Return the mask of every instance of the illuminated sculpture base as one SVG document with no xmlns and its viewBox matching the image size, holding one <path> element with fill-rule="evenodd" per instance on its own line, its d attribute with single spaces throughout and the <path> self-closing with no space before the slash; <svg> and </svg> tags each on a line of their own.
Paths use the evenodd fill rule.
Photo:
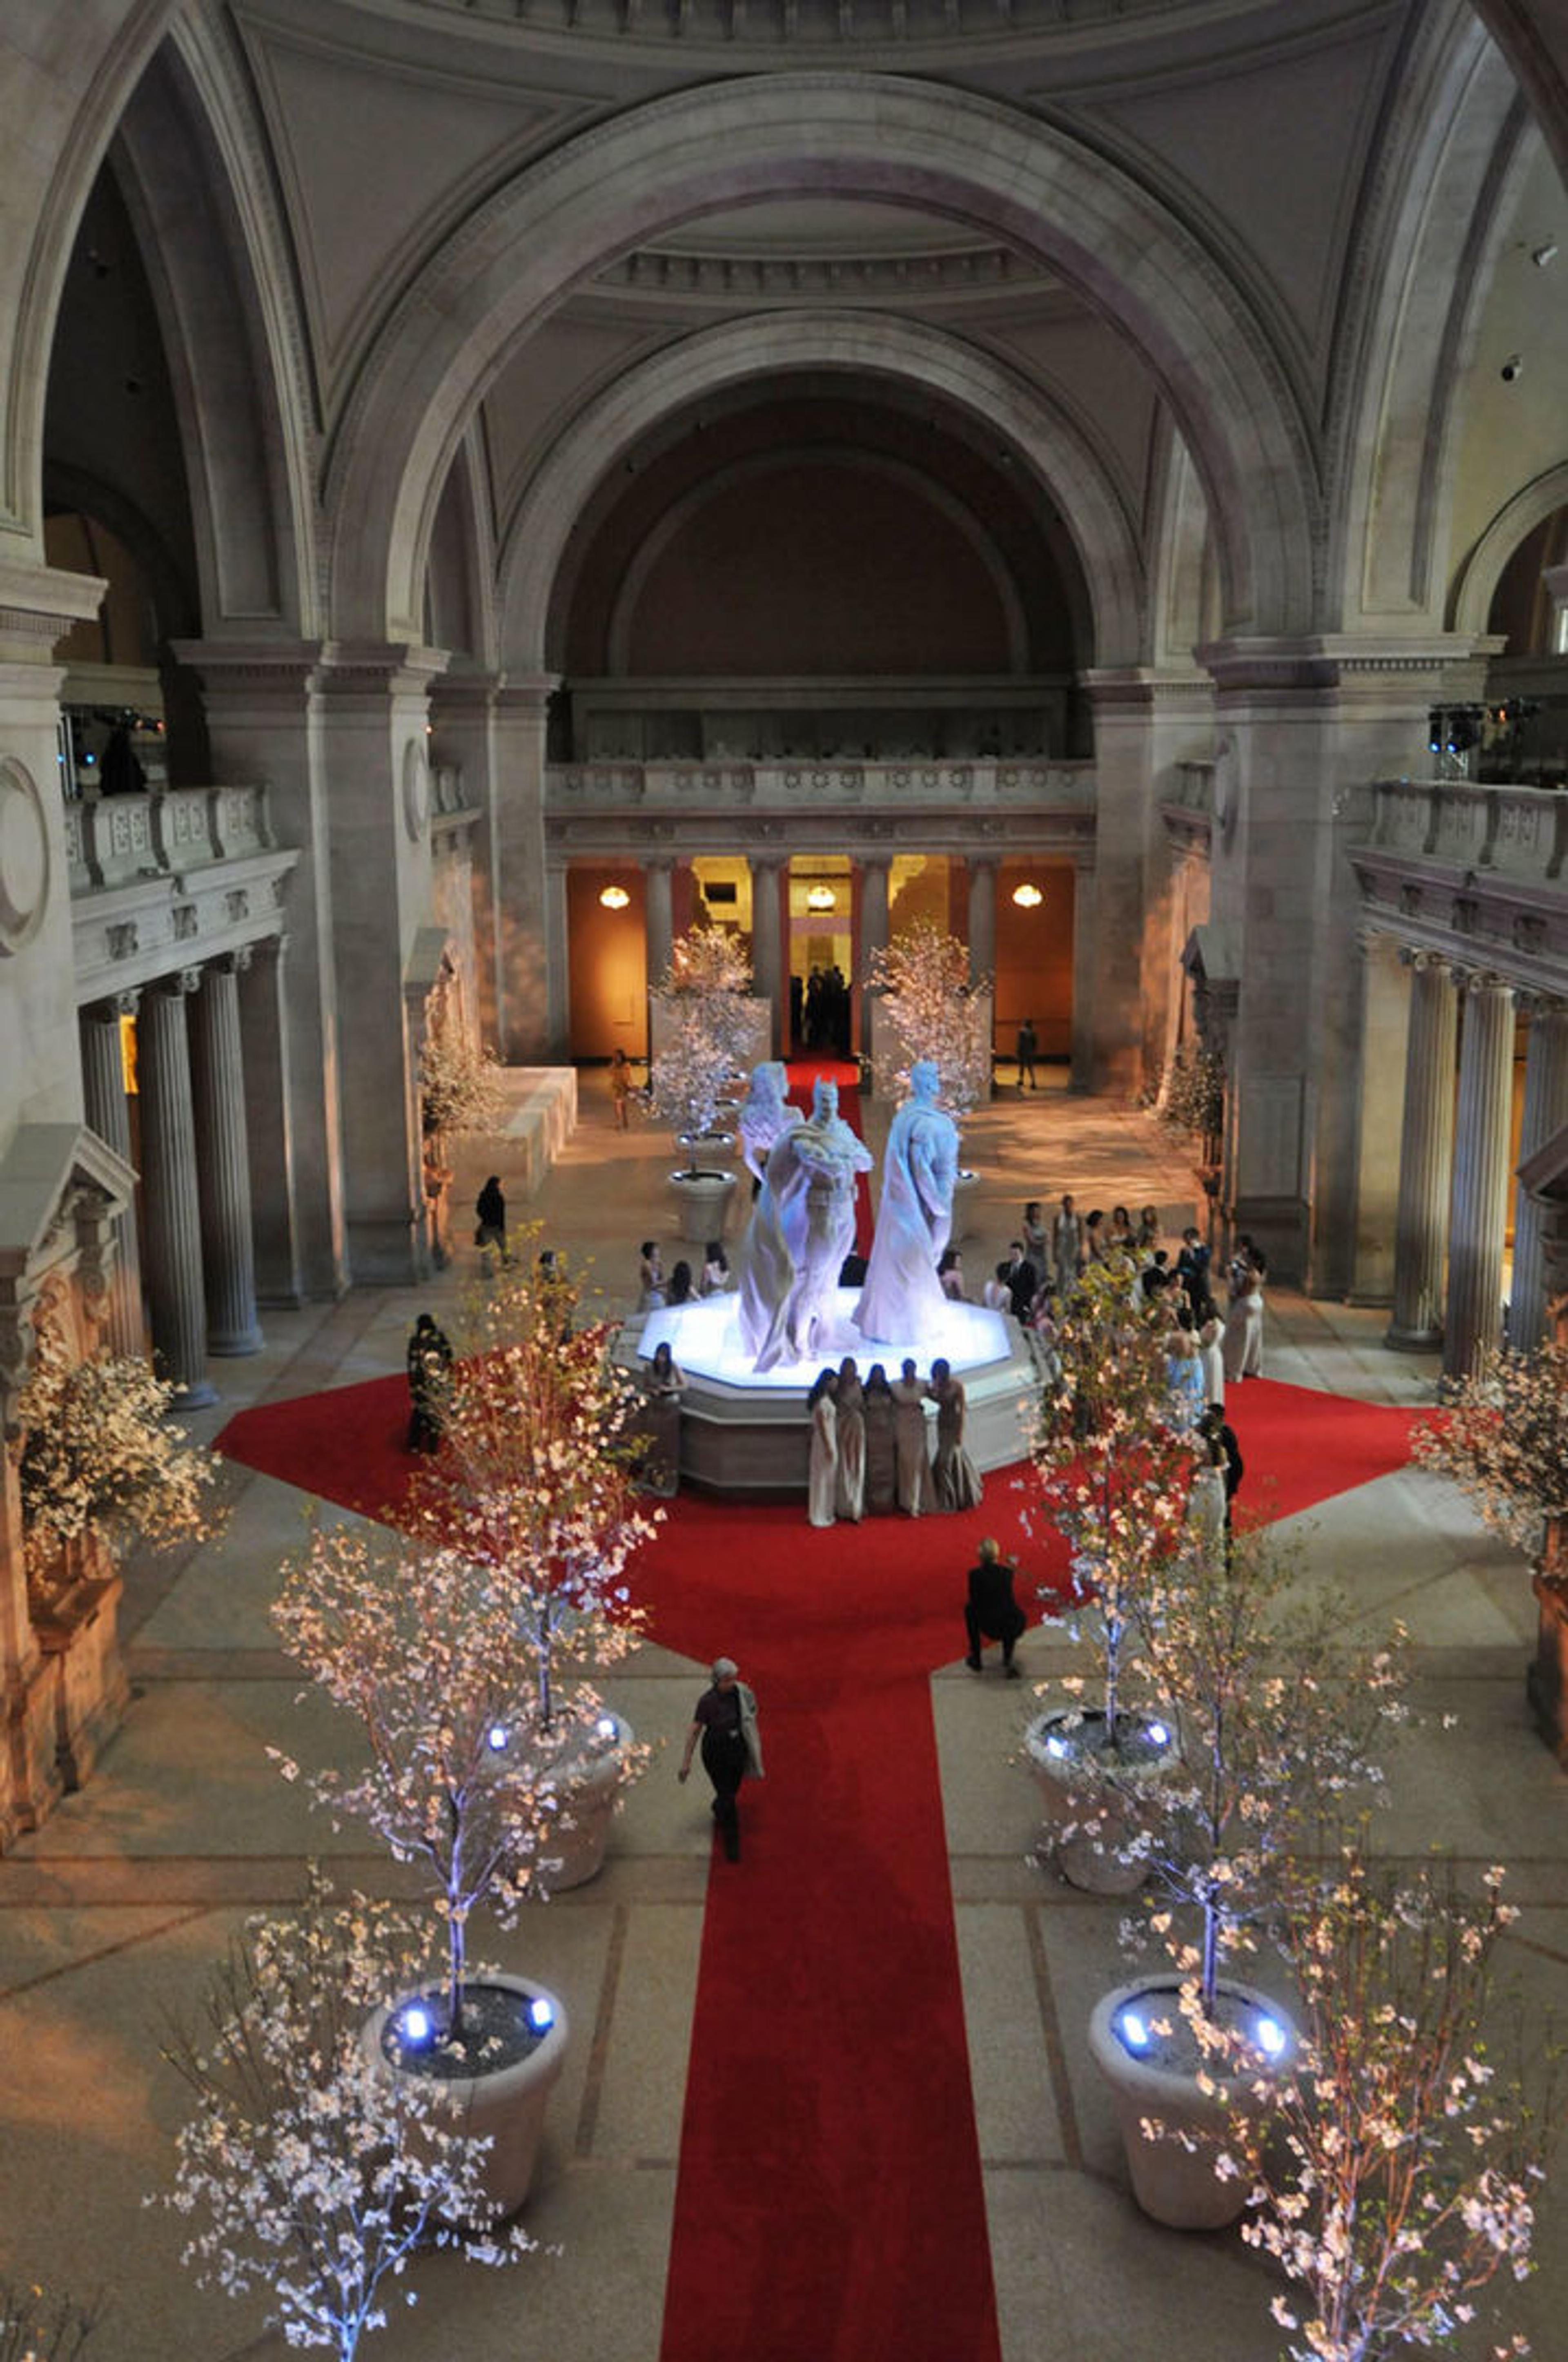
<svg viewBox="0 0 1568 2362">
<path fill-rule="evenodd" d="M 1016 1462 L 1025 1452 L 1027 1426 L 1039 1395 L 1040 1381 L 1026 1335 L 1010 1318 L 977 1306 L 946 1302 L 917 1339 L 869 1341 L 852 1323 L 859 1291 L 841 1288 L 834 1293 L 828 1336 L 811 1361 L 756 1373 L 737 1333 L 738 1298 L 731 1293 L 650 1313 L 624 1330 L 618 1355 L 636 1374 L 643 1373 L 658 1343 L 667 1341 L 688 1382 L 681 1401 L 681 1481 L 718 1493 L 805 1492 L 810 1440 L 805 1396 L 820 1370 L 852 1353 L 863 1378 L 877 1362 L 895 1379 L 905 1356 L 914 1359 L 923 1378 L 935 1358 L 945 1358 L 966 1387 L 968 1449 L 982 1472 Z M 935 1406 L 926 1412 L 934 1435 Z"/>
</svg>

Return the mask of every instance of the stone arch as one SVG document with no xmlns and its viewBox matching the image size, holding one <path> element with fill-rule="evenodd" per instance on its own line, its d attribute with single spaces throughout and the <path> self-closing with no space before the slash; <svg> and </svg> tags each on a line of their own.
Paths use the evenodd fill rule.
<svg viewBox="0 0 1568 2362">
<path fill-rule="evenodd" d="M 621 378 L 580 414 L 535 476 L 508 528 L 502 549 L 500 600 L 504 662 L 519 670 L 544 670 L 550 592 L 568 537 L 588 497 L 630 447 L 672 410 L 738 380 L 808 366 L 920 381 L 943 392 L 1015 447 L 1060 508 L 1092 599 L 1097 662 L 1121 665 L 1139 660 L 1143 575 L 1132 528 L 1101 465 L 1083 436 L 1006 367 L 950 336 L 917 325 L 865 315 L 791 313 L 730 324 L 690 337 Z"/>
<path fill-rule="evenodd" d="M 968 94 L 890 76 L 783 73 L 712 84 L 657 100 L 569 140 L 478 210 L 409 286 L 362 370 L 340 428 L 329 478 L 334 630 L 348 635 L 403 633 L 415 622 L 433 507 L 458 436 L 499 365 L 567 289 L 648 237 L 722 205 L 791 191 L 867 195 L 916 204 L 981 227 L 1049 267 L 1122 328 L 1159 381 L 1204 478 L 1220 537 L 1229 629 L 1302 631 L 1314 620 L 1314 543 L 1320 511 L 1311 430 L 1255 313 L 1199 243 L 1122 170 L 1089 153 L 1057 127 Z"/>
<path fill-rule="evenodd" d="M 1341 488 L 1333 501 L 1324 624 L 1347 630 L 1437 623 L 1443 606 L 1448 551 L 1447 486 L 1466 369 L 1509 180 L 1529 153 L 1528 123 L 1511 74 L 1481 25 L 1467 14 L 1422 26 L 1398 81 L 1401 118 L 1390 130 L 1388 168 L 1380 178 L 1380 202 L 1362 237 L 1367 262 L 1356 278 L 1340 341 L 1344 374 L 1334 391 L 1331 469 Z"/>
<path fill-rule="evenodd" d="M 302 337 L 292 311 L 284 239 L 247 135 L 246 98 L 233 88 L 228 63 L 199 28 L 182 24 L 149 66 L 127 109 L 116 146 L 116 166 L 158 309 L 181 424 L 195 536 L 204 635 L 266 628 L 306 635 L 317 624 L 308 391 Z"/>
<path fill-rule="evenodd" d="M 0 74 L 0 140 L 5 157 L 7 219 L 33 225 L 30 238 L 12 237 L 0 265 L 0 310 L 12 323 L 6 359 L 0 368 L 0 539 L 16 539 L 41 557 L 44 422 L 50 357 L 64 279 L 86 200 L 127 98 L 177 10 L 180 0 L 83 0 L 30 42 L 27 72 Z"/>
<path fill-rule="evenodd" d="M 1568 503 L 1568 461 L 1541 473 L 1512 497 L 1494 517 L 1465 558 L 1457 575 L 1451 626 L 1457 633 L 1480 635 L 1487 631 L 1491 604 L 1504 568 L 1523 540 L 1545 519 Z"/>
<path fill-rule="evenodd" d="M 945 487 L 926 479 L 909 464 L 881 454 L 825 453 L 813 449 L 810 455 L 818 465 L 845 468 L 892 480 L 922 500 L 952 526 L 984 571 L 1003 618 L 1010 671 L 1027 670 L 1029 632 L 1019 585 L 977 517 Z M 626 670 L 628 640 L 648 574 L 670 543 L 709 502 L 724 497 L 738 482 L 765 474 L 799 455 L 788 447 L 734 461 L 688 490 L 668 511 L 634 552 L 613 603 L 609 630 L 610 668 L 616 674 Z"/>
</svg>

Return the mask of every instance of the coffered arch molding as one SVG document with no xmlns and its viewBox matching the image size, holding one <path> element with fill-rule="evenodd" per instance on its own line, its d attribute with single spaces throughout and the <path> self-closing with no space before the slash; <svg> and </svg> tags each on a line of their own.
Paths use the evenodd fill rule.
<svg viewBox="0 0 1568 2362">
<path fill-rule="evenodd" d="M 989 357 L 939 331 L 889 317 L 790 312 L 734 323 L 693 336 L 626 374 L 583 411 L 533 479 L 505 533 L 502 552 L 500 596 L 503 662 L 528 673 L 547 668 L 547 634 L 552 590 L 569 535 L 591 493 L 629 449 L 674 410 L 743 380 L 810 366 L 918 382 L 947 396 L 1014 447 L 1059 507 L 1089 589 L 1098 663 L 1135 663 L 1143 624 L 1143 569 L 1133 531 L 1103 467 L 1077 430 L 1050 409 L 1024 381 Z"/>
<path fill-rule="evenodd" d="M 1486 634 L 1492 602 L 1502 573 L 1519 545 L 1538 524 L 1568 503 L 1568 461 L 1538 475 L 1501 508 L 1469 553 L 1458 576 L 1451 627 L 1458 634 L 1481 635 Z"/>
<path fill-rule="evenodd" d="M 1212 256 L 1125 171 L 1089 153 L 1057 127 L 971 94 L 893 77 L 787 74 L 714 84 L 657 100 L 567 142 L 479 209 L 412 282 L 368 359 L 340 426 L 328 478 L 333 628 L 342 635 L 403 634 L 415 627 L 434 507 L 461 433 L 498 368 L 566 291 L 647 237 L 721 206 L 802 191 L 899 201 L 975 225 L 1049 267 L 1123 328 L 1168 398 L 1202 475 L 1219 530 L 1227 628 L 1294 633 L 1312 624 L 1319 501 L 1313 436 L 1262 324 Z"/>
</svg>

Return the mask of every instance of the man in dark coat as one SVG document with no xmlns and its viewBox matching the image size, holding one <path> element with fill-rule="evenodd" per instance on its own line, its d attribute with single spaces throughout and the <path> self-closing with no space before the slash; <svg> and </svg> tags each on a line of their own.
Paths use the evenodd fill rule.
<svg viewBox="0 0 1568 2362">
<path fill-rule="evenodd" d="M 1013 1565 L 1001 1558 L 999 1544 L 988 1537 L 979 1543 L 979 1562 L 968 1572 L 965 1622 L 969 1645 L 965 1661 L 972 1671 L 981 1671 L 981 1651 L 986 1639 L 1001 1641 L 1003 1671 L 1010 1678 L 1020 1678 L 1020 1670 L 1014 1661 L 1014 1649 L 1027 1624 L 1027 1617 L 1013 1597 Z"/>
</svg>

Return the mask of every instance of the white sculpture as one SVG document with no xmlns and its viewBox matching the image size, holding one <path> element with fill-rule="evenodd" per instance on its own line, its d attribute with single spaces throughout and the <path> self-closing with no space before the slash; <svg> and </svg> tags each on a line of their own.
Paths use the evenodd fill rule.
<svg viewBox="0 0 1568 2362">
<path fill-rule="evenodd" d="M 742 1290 L 745 1341 L 760 1373 L 785 1360 L 801 1361 L 821 1349 L 836 1276 L 855 1236 L 855 1175 L 871 1168 L 871 1154 L 837 1111 L 837 1085 L 820 1076 L 814 1083 L 812 1116 L 777 1134 L 764 1170 L 761 1191 L 744 1248 Z M 755 1326 L 767 1312 L 766 1332 L 755 1342 Z"/>
<path fill-rule="evenodd" d="M 739 1253 L 737 1320 L 742 1343 L 754 1357 L 761 1352 L 769 1334 L 777 1308 L 786 1300 L 793 1279 L 794 1255 L 781 1222 L 779 1200 L 767 1187 L 768 1158 L 778 1141 L 802 1123 L 801 1112 L 786 1102 L 788 1073 L 783 1062 L 769 1060 L 753 1069 L 750 1090 L 737 1118 L 740 1141 L 745 1164 L 761 1186 Z"/>
<path fill-rule="evenodd" d="M 940 1077 L 935 1062 L 919 1059 L 910 1070 L 911 1097 L 900 1107 L 890 1126 L 885 1155 L 881 1198 L 867 1278 L 854 1319 L 867 1339 L 899 1340 L 920 1335 L 940 1315 L 944 1299 L 935 1267 L 949 1241 L 957 1166 L 958 1133 L 954 1120 L 935 1104 Z"/>
</svg>

